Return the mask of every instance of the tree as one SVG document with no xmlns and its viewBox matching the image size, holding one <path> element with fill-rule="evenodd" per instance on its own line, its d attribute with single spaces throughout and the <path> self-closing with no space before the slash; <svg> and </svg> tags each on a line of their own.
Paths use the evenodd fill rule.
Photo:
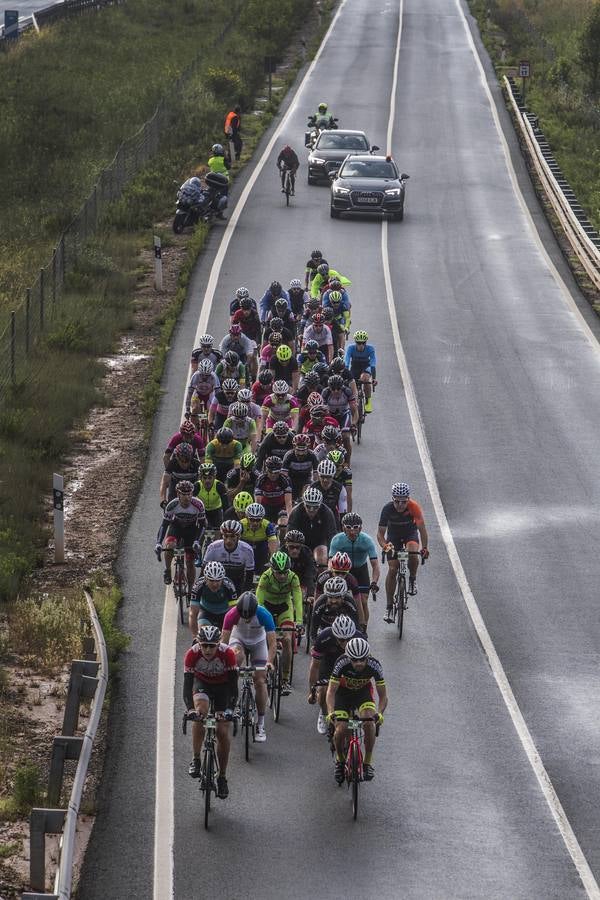
<svg viewBox="0 0 600 900">
<path fill-rule="evenodd" d="M 589 83 L 591 94 L 596 97 L 600 88 L 600 0 L 596 0 L 584 24 L 579 40 L 579 57 Z"/>
</svg>

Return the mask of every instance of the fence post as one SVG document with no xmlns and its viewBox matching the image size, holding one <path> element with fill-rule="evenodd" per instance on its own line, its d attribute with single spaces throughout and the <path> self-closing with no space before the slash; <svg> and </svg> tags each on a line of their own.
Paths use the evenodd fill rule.
<svg viewBox="0 0 600 900">
<path fill-rule="evenodd" d="M 25 352 L 27 356 L 29 354 L 30 344 L 30 324 L 31 302 L 31 289 L 27 288 L 26 293 L 25 322 Z"/>
<path fill-rule="evenodd" d="M 64 479 L 62 475 L 53 473 L 53 496 L 54 518 L 55 559 L 55 563 L 60 564 L 64 563 Z"/>
<path fill-rule="evenodd" d="M 11 313 L 11 343 L 10 341 L 11 350 L 10 354 L 11 358 L 11 380 L 14 388 L 16 384 L 16 366 L 15 368 L 16 360 L 15 358 L 16 354 L 16 315 L 14 309 Z"/>
<path fill-rule="evenodd" d="M 65 762 L 71 760 L 76 761 L 80 756 L 83 738 L 79 736 L 61 736 L 53 737 L 49 775 L 47 802 L 54 807 L 59 803 L 62 789 Z"/>
<path fill-rule="evenodd" d="M 66 814 L 66 810 L 37 808 L 32 808 L 30 816 L 30 886 L 35 891 L 45 891 L 45 833 L 58 834 L 62 831 Z"/>
<path fill-rule="evenodd" d="M 44 270 L 43 267 L 40 271 L 40 330 L 43 331 L 44 329 L 44 317 L 45 313 L 44 308 Z"/>
</svg>

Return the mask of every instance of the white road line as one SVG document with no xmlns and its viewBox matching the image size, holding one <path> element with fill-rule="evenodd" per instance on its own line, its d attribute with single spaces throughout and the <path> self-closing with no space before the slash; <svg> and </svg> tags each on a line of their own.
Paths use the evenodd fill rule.
<svg viewBox="0 0 600 900">
<path fill-rule="evenodd" d="M 443 540 L 463 598 L 474 627 L 516 731 L 566 846 L 589 898 L 600 900 L 600 890 L 545 768 L 517 702 L 467 579 L 449 524 L 441 498 L 422 419 L 399 330 L 395 307 L 388 252 L 388 221 L 383 221 L 381 247 L 386 296 L 398 364 L 403 382 L 408 409 L 424 473 Z M 393 130 L 404 1 L 400 0 L 399 13 L 400 18 L 397 41 L 393 85 L 391 95 L 387 139 L 390 148 Z M 509 172 L 513 169 L 489 88 L 488 95 L 498 130 L 503 139 Z M 484 72 L 463 13 L 463 19 L 473 50 L 481 68 L 482 78 L 487 88 Z M 516 174 L 512 183 L 517 191 Z M 531 226 L 536 234 L 534 223 L 530 217 Z M 561 283 L 566 287 L 553 267 Z"/>
<path fill-rule="evenodd" d="M 174 892 L 174 717 L 177 622 L 171 592 L 166 590 L 165 597 L 158 670 L 155 798 L 153 900 L 172 900 Z M 240 195 L 225 229 L 210 272 L 194 340 L 196 347 L 199 336 L 207 331 L 207 327 L 221 270 L 230 241 L 251 191 L 268 160 L 276 143 L 295 109 L 299 99 L 333 31 L 347 0 L 342 0 L 318 50 L 299 86 L 293 100 L 273 134 Z M 186 404 L 182 404 L 182 418 Z"/>
</svg>

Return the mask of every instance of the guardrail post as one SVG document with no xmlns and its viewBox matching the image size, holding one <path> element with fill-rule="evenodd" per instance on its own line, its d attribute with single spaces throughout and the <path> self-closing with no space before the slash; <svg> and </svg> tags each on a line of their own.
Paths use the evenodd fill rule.
<svg viewBox="0 0 600 900">
<path fill-rule="evenodd" d="M 14 388 L 16 384 L 16 316 L 15 311 L 11 311 L 11 339 L 10 343 L 11 375 L 11 380 Z"/>
<path fill-rule="evenodd" d="M 47 800 L 52 806 L 59 804 L 63 780 L 65 762 L 69 760 L 78 760 L 80 755 L 83 739 L 81 736 L 66 736 L 62 735 L 53 737 L 49 775 Z"/>
<path fill-rule="evenodd" d="M 57 834 L 62 831 L 67 810 L 57 809 L 32 808 L 30 816 L 30 886 L 35 891 L 44 891 L 45 887 L 45 834 Z"/>
<path fill-rule="evenodd" d="M 96 647 L 95 642 L 93 637 L 86 637 L 83 639 L 84 659 L 88 661 L 96 661 Z"/>
<path fill-rule="evenodd" d="M 63 720 L 62 735 L 73 735 L 78 725 L 80 703 L 81 699 L 90 699 L 94 696 L 95 688 L 98 682 L 97 675 L 99 667 L 99 662 L 85 660 L 74 660 L 71 665 L 71 670 Z"/>
</svg>

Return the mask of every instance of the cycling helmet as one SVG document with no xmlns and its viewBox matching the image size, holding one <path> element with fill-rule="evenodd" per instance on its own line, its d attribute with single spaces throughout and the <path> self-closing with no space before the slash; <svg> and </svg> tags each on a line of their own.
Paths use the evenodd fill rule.
<svg viewBox="0 0 600 900">
<path fill-rule="evenodd" d="M 248 289 L 244 285 L 236 290 L 236 298 L 240 301 L 251 297 Z"/>
<path fill-rule="evenodd" d="M 199 362 L 198 371 L 203 374 L 210 374 L 214 371 L 214 367 L 213 362 L 209 359 L 204 359 Z"/>
<path fill-rule="evenodd" d="M 221 387 L 225 393 L 237 393 L 239 387 L 238 383 L 235 379 L 231 378 L 227 378 L 223 380 Z"/>
<path fill-rule="evenodd" d="M 315 260 L 318 259 L 322 259 L 323 257 L 322 251 L 321 251 L 317 249 L 311 252 L 311 259 Z"/>
<path fill-rule="evenodd" d="M 283 338 L 282 333 L 273 331 L 269 336 L 268 343 L 272 346 L 277 347 L 282 342 Z"/>
<path fill-rule="evenodd" d="M 300 279 L 291 279 L 289 287 L 290 290 L 299 290 L 304 291 L 304 289 L 302 283 Z"/>
<path fill-rule="evenodd" d="M 366 343 L 368 340 L 368 333 L 363 330 L 358 330 L 354 333 L 353 338 L 356 343 Z"/>
<path fill-rule="evenodd" d="M 252 300 L 249 296 L 247 297 L 243 297 L 239 302 L 240 308 L 243 310 L 251 310 L 253 306 Z"/>
<path fill-rule="evenodd" d="M 176 492 L 179 494 L 193 494 L 194 486 L 192 482 L 187 480 L 183 480 L 178 482 L 176 486 Z"/>
<path fill-rule="evenodd" d="M 283 464 L 281 458 L 276 456 L 269 456 L 265 461 L 265 468 L 271 472 L 277 472 L 282 470 Z"/>
<path fill-rule="evenodd" d="M 321 433 L 321 437 L 323 441 L 330 443 L 335 443 L 338 439 L 340 435 L 339 428 L 333 425 L 325 425 Z"/>
<path fill-rule="evenodd" d="M 311 419 L 315 420 L 316 419 L 321 419 L 326 415 L 328 411 L 326 405 L 316 405 L 311 408 L 310 413 Z"/>
<path fill-rule="evenodd" d="M 274 382 L 273 387 L 273 393 L 277 395 L 287 395 L 289 392 L 289 386 L 286 381 L 281 379 Z"/>
<path fill-rule="evenodd" d="M 275 310 L 281 315 L 287 311 L 288 305 L 286 299 L 282 297 L 275 300 Z"/>
<path fill-rule="evenodd" d="M 356 625 L 350 617 L 346 615 L 340 615 L 335 618 L 331 626 L 332 632 L 334 637 L 340 640 L 348 640 L 354 637 L 356 630 Z"/>
<path fill-rule="evenodd" d="M 331 460 L 335 464 L 336 468 L 343 464 L 345 457 L 345 452 L 339 449 L 333 449 L 327 454 L 327 458 Z"/>
<path fill-rule="evenodd" d="M 268 369 L 264 369 L 259 373 L 258 378 L 258 382 L 262 385 L 266 385 L 270 384 L 273 380 L 274 376 L 272 371 Z"/>
<path fill-rule="evenodd" d="M 230 519 L 223 522 L 220 527 L 220 532 L 222 536 L 229 535 L 233 535 L 237 536 L 241 535 L 242 531 L 242 527 L 241 523 L 237 520 Z"/>
<path fill-rule="evenodd" d="M 339 278 L 334 276 L 330 279 L 329 284 L 331 291 L 338 291 L 342 288 L 342 284 Z"/>
<path fill-rule="evenodd" d="M 344 528 L 362 527 L 362 520 L 361 516 L 354 512 L 348 512 L 343 516 L 342 520 L 342 524 Z"/>
<path fill-rule="evenodd" d="M 328 107 L 326 103 L 322 102 L 318 104 L 318 110 L 321 114 L 326 112 Z"/>
<path fill-rule="evenodd" d="M 243 403 L 238 402 L 231 405 L 229 409 L 229 415 L 235 418 L 244 419 L 248 416 L 248 406 Z"/>
<path fill-rule="evenodd" d="M 312 316 L 312 322 L 316 325 L 324 324 L 323 323 L 325 319 L 324 315 L 322 311 L 316 311 Z"/>
<path fill-rule="evenodd" d="M 237 397 L 238 401 L 247 404 L 251 403 L 252 399 L 252 394 L 250 388 L 240 388 L 238 392 Z"/>
<path fill-rule="evenodd" d="M 323 399 L 320 393 L 315 391 L 308 395 L 307 402 L 307 406 L 312 407 L 322 405 Z"/>
<path fill-rule="evenodd" d="M 221 631 L 216 625 L 201 625 L 198 631 L 198 639 L 199 643 L 219 644 L 221 639 Z"/>
<path fill-rule="evenodd" d="M 345 552 L 337 551 L 330 560 L 330 566 L 332 571 L 337 572 L 349 572 L 352 567 L 352 562 L 350 556 Z"/>
<path fill-rule="evenodd" d="M 290 347 L 286 344 L 281 344 L 276 350 L 276 357 L 280 362 L 284 362 L 289 361 L 292 357 L 292 351 Z"/>
<path fill-rule="evenodd" d="M 234 351 L 229 351 L 225 352 L 224 361 L 229 367 L 233 367 L 238 365 L 239 361 L 239 355 Z"/>
<path fill-rule="evenodd" d="M 255 466 L 256 462 L 256 456 L 251 452 L 247 452 L 242 455 L 240 463 L 241 468 L 245 470 L 251 469 Z"/>
<path fill-rule="evenodd" d="M 290 429 L 286 422 L 282 421 L 278 421 L 274 423 L 272 431 L 276 437 L 287 437 L 290 431 Z"/>
<path fill-rule="evenodd" d="M 303 503 L 307 506 L 319 506 L 323 501 L 323 497 L 322 492 L 318 489 L 314 487 L 310 487 L 305 490 L 302 499 Z"/>
<path fill-rule="evenodd" d="M 222 145 L 218 143 L 214 144 L 213 144 L 211 149 L 214 156 L 224 156 L 224 150 Z"/>
<path fill-rule="evenodd" d="M 354 637 L 347 643 L 345 650 L 347 656 L 354 660 L 362 660 L 367 658 L 370 652 L 370 648 L 368 642 L 364 638 Z"/>
<path fill-rule="evenodd" d="M 313 339 L 310 339 L 306 342 L 304 350 L 309 353 L 312 352 L 318 352 L 319 348 L 319 345 L 317 341 Z"/>
<path fill-rule="evenodd" d="M 291 529 L 286 532 L 285 538 L 285 543 L 292 543 L 305 544 L 305 537 L 304 533 L 299 530 L 295 529 Z"/>
<path fill-rule="evenodd" d="M 219 561 L 209 561 L 204 568 L 204 577 L 215 581 L 224 579 L 226 575 L 224 566 Z"/>
<path fill-rule="evenodd" d="M 292 444 L 295 449 L 302 449 L 306 450 L 310 448 L 311 443 L 311 439 L 309 435 L 304 433 L 298 433 L 293 436 L 292 440 Z"/>
<path fill-rule="evenodd" d="M 331 460 L 325 459 L 319 463 L 317 470 L 318 474 L 325 477 L 329 477 L 333 478 L 337 472 L 335 464 Z"/>
<path fill-rule="evenodd" d="M 304 377 L 303 381 L 303 385 L 310 387 L 315 387 L 320 384 L 320 379 L 317 373 L 311 370 Z"/>
<path fill-rule="evenodd" d="M 280 333 L 284 325 L 282 318 L 278 316 L 275 316 L 270 319 L 269 324 L 270 327 L 273 332 Z"/>
<path fill-rule="evenodd" d="M 392 485 L 391 493 L 392 499 L 408 499 L 410 496 L 410 488 L 407 483 L 397 482 Z"/>
<path fill-rule="evenodd" d="M 199 345 L 202 347 L 212 347 L 214 343 L 214 337 L 209 334 L 203 334 L 199 339 Z"/>
<path fill-rule="evenodd" d="M 236 513 L 242 513 L 246 511 L 249 506 L 253 504 L 253 497 L 249 492 L 241 491 L 233 498 L 233 506 Z"/>
<path fill-rule="evenodd" d="M 175 447 L 174 454 L 180 462 L 186 462 L 190 462 L 194 454 L 194 449 L 192 445 L 186 442 L 181 442 Z"/>
<path fill-rule="evenodd" d="M 329 368 L 327 363 L 323 362 L 317 362 L 313 368 L 314 371 L 321 377 L 328 374 Z"/>
<path fill-rule="evenodd" d="M 220 443 L 225 444 L 231 443 L 233 441 L 234 437 L 233 433 L 231 429 L 226 427 L 222 427 L 216 432 L 216 437 Z"/>
<path fill-rule="evenodd" d="M 196 431 L 195 427 L 192 421 L 187 419 L 182 422 L 180 429 L 180 434 L 187 437 L 191 438 L 195 435 Z"/>
<path fill-rule="evenodd" d="M 331 390 L 338 391 L 342 389 L 344 385 L 343 379 L 340 375 L 334 374 L 328 378 L 328 385 Z"/>
<path fill-rule="evenodd" d="M 247 506 L 245 511 L 247 519 L 256 519 L 261 520 L 265 518 L 266 514 L 265 507 L 259 503 L 253 502 Z"/>
<path fill-rule="evenodd" d="M 330 303 L 335 306 L 342 302 L 343 296 L 342 298 L 342 293 L 338 290 L 331 290 L 328 298 Z"/>
<path fill-rule="evenodd" d="M 341 597 L 348 591 L 348 587 L 344 578 L 340 576 L 334 576 L 327 580 L 324 585 L 324 591 L 327 596 L 336 597 Z"/>
<path fill-rule="evenodd" d="M 205 462 L 200 465 L 199 473 L 201 478 L 215 476 L 217 471 L 215 464 L 211 462 Z"/>
<path fill-rule="evenodd" d="M 313 311 L 321 307 L 321 302 L 319 298 L 314 298 L 312 297 L 308 300 L 307 307 L 308 311 Z"/>
<path fill-rule="evenodd" d="M 236 604 L 236 607 L 242 619 L 249 620 L 255 615 L 258 607 L 258 601 L 256 595 L 250 591 L 245 591 L 240 596 Z"/>
<path fill-rule="evenodd" d="M 288 554 L 283 551 L 278 550 L 271 556 L 269 561 L 271 569 L 277 572 L 282 573 L 288 571 L 292 565 Z"/>
<path fill-rule="evenodd" d="M 321 263 L 317 268 L 317 273 L 323 277 L 327 277 L 329 273 L 329 268 L 328 264 L 324 263 Z"/>
<path fill-rule="evenodd" d="M 345 365 L 344 361 L 340 356 L 336 356 L 331 363 L 330 368 L 332 372 L 338 374 L 345 369 Z"/>
<path fill-rule="evenodd" d="M 233 323 L 230 327 L 229 332 L 231 336 L 240 336 L 242 332 L 242 328 L 240 324 L 238 323 Z"/>
<path fill-rule="evenodd" d="M 282 288 L 281 284 L 277 281 L 273 281 L 270 286 L 269 290 L 273 298 L 281 297 Z"/>
</svg>

